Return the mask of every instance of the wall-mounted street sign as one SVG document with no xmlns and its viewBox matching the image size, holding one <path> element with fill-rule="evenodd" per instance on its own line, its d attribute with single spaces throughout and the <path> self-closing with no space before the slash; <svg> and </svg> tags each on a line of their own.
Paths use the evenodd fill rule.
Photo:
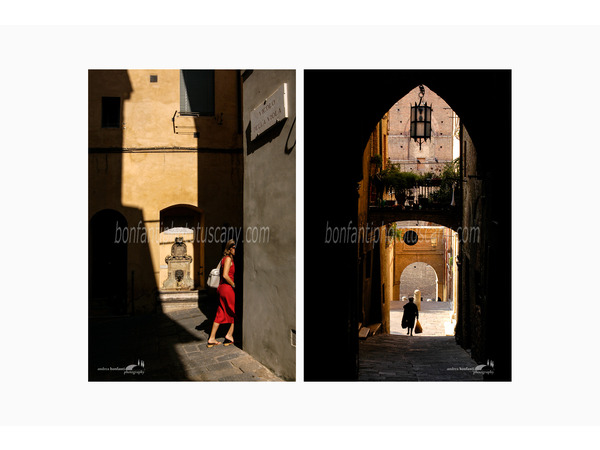
<svg viewBox="0 0 600 450">
<path fill-rule="evenodd" d="M 287 83 L 283 83 L 278 89 L 251 112 L 250 120 L 251 126 L 251 141 L 255 139 L 260 135 L 275 125 L 288 117 L 287 98 Z"/>
</svg>

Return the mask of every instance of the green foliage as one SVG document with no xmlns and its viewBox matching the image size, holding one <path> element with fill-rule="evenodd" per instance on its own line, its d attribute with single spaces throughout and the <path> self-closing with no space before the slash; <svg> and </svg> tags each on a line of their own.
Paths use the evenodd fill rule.
<svg viewBox="0 0 600 450">
<path fill-rule="evenodd" d="M 445 164 L 440 176 L 441 182 L 439 190 L 431 195 L 432 201 L 436 203 L 450 203 L 452 198 L 452 190 L 453 184 L 459 182 L 459 178 L 460 162 L 458 157 L 453 162 Z"/>
<path fill-rule="evenodd" d="M 395 165 L 391 165 L 381 172 L 380 177 L 383 188 L 389 191 L 392 189 L 397 193 L 401 193 L 418 185 L 422 180 L 422 176 L 412 172 L 402 172 Z"/>
<path fill-rule="evenodd" d="M 398 228 L 396 223 L 393 223 L 388 227 L 387 232 L 386 246 L 395 240 L 397 240 L 401 241 L 403 237 L 403 235 L 402 230 Z"/>
<path fill-rule="evenodd" d="M 381 169 L 382 165 L 382 159 L 381 155 L 375 155 L 370 158 L 371 163 L 375 164 L 375 166 L 379 169 Z"/>
</svg>

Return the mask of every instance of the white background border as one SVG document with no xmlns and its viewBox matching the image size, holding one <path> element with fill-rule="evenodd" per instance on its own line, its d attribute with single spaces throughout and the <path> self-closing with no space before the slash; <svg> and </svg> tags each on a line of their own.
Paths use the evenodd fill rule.
<svg viewBox="0 0 600 450">
<path fill-rule="evenodd" d="M 600 101 L 597 16 L 574 1 L 563 9 L 528 9 L 525 2 L 507 2 L 485 11 L 479 2 L 435 2 L 426 6 L 400 6 L 395 2 L 371 2 L 369 11 L 353 10 L 355 2 L 306 2 L 281 10 L 281 2 L 230 2 L 228 8 L 179 2 L 164 13 L 111 1 L 86 11 L 82 1 L 17 5 L 0 20 L 2 108 L 0 121 L 3 153 L 0 178 L 4 216 L 2 227 L 3 320 L 0 329 L 2 353 L 0 424 L 38 426 L 171 426 L 222 425 L 259 427 L 302 427 L 352 427 L 333 441 L 350 443 L 359 434 L 354 426 L 416 426 L 423 445 L 432 438 L 422 426 L 449 426 L 448 435 L 460 431 L 459 426 L 487 426 L 522 427 L 598 425 L 598 416 L 588 408 L 599 400 L 595 365 L 599 304 L 595 282 L 599 242 L 594 233 L 599 157 L 597 136 Z M 69 274 L 54 270 L 56 258 L 67 258 L 62 249 L 65 229 L 84 252 L 87 245 L 87 70 L 94 68 L 297 68 L 297 277 L 298 383 L 87 383 L 87 271 L 85 263 Z M 303 376 L 304 217 L 311 217 L 304 205 L 304 161 L 303 120 L 303 70 L 327 68 L 378 69 L 512 69 L 513 86 L 512 188 L 513 192 L 513 381 L 509 383 L 304 383 Z M 531 428 L 536 441 L 556 437 L 545 428 Z M 424 52 L 411 47 L 417 34 Z M 485 443 L 479 438 L 456 447 Z M 43 261 L 31 260 L 33 255 L 47 255 Z M 574 232 L 570 240 L 563 237 L 566 230 Z M 479 427 L 478 438 L 488 435 Z"/>
</svg>

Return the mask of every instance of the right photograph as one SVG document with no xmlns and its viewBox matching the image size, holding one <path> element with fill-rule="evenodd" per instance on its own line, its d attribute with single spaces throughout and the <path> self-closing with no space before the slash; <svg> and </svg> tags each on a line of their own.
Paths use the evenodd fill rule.
<svg viewBox="0 0 600 450">
<path fill-rule="evenodd" d="M 304 72 L 304 212 L 304 285 L 304 381 L 512 381 L 511 219 L 511 92 L 511 69 L 498 70 L 308 70 Z"/>
</svg>

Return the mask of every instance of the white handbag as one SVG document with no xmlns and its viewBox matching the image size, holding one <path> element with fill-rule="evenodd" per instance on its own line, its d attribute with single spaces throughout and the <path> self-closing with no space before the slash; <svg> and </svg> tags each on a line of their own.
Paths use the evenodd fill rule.
<svg viewBox="0 0 600 450">
<path fill-rule="evenodd" d="M 218 288 L 220 281 L 220 275 L 221 261 L 220 261 L 217 267 L 210 272 L 208 277 L 207 284 L 208 286 L 214 288 Z"/>
</svg>

